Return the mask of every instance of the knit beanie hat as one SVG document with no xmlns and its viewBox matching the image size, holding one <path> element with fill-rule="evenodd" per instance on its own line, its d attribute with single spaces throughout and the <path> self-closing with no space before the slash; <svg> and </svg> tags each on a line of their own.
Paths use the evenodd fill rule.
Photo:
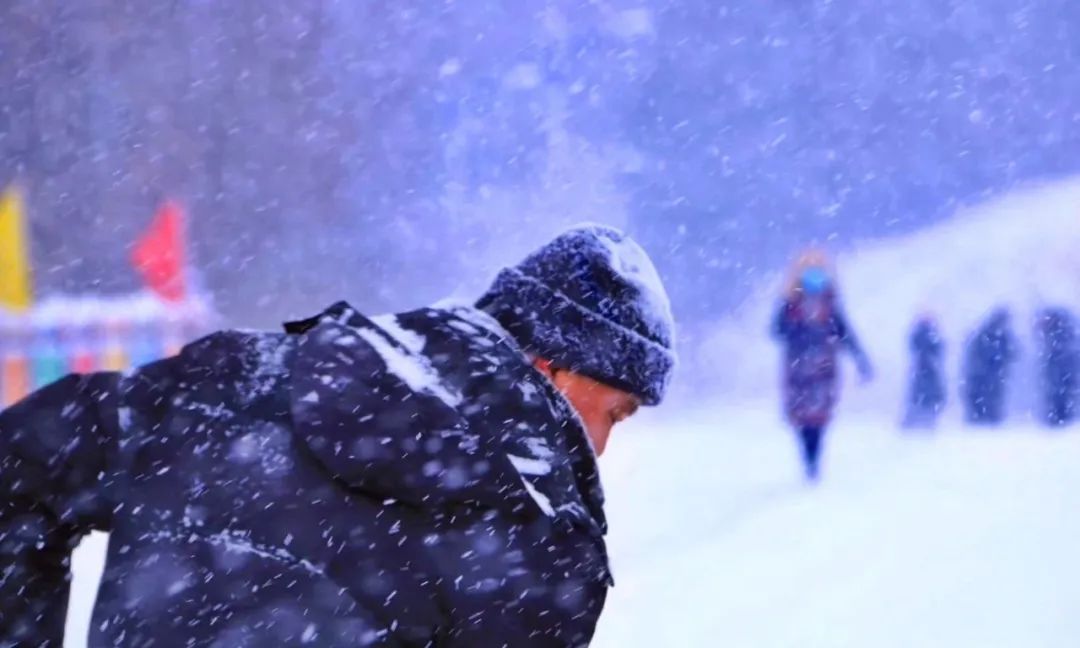
<svg viewBox="0 0 1080 648">
<path fill-rule="evenodd" d="M 477 302 L 477 307 L 494 317 L 515 339 L 526 352 L 547 359 L 557 367 L 578 373 L 637 396 L 647 406 L 661 403 L 676 365 L 674 349 L 674 324 L 668 297 L 651 259 L 637 243 L 616 229 L 595 225 L 582 225 L 567 231 L 526 258 L 520 265 L 500 271 L 488 292 Z"/>
</svg>

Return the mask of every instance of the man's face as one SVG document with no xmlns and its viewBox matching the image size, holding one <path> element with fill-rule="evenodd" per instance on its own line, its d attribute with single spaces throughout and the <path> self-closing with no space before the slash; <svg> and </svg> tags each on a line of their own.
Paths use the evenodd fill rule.
<svg viewBox="0 0 1080 648">
<path fill-rule="evenodd" d="M 574 408 L 584 423 L 588 435 L 598 456 L 604 452 L 613 426 L 633 415 L 640 406 L 640 402 L 635 396 L 570 371 L 555 368 L 546 360 L 538 359 L 535 364 L 538 370 L 546 375 Z"/>
</svg>

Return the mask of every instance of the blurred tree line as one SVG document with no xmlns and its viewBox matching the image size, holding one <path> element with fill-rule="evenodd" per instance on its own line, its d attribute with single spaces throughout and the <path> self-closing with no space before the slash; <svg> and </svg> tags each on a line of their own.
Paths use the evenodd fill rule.
<svg viewBox="0 0 1080 648">
<path fill-rule="evenodd" d="M 671 285 L 683 321 L 706 321 L 736 305 L 763 273 L 777 269 L 795 249 L 811 241 L 841 245 L 918 226 L 948 214 L 957 206 L 1029 179 L 1076 171 L 1080 121 L 1070 91 L 1079 87 L 1080 13 L 1064 0 L 883 0 L 872 5 L 851 0 L 606 0 L 541 0 L 366 3 L 335 0 L 276 2 L 189 0 L 5 0 L 0 12 L 0 183 L 18 179 L 28 190 L 38 285 L 45 291 L 128 290 L 137 284 L 127 265 L 128 248 L 163 197 L 178 197 L 189 209 L 192 249 L 201 280 L 234 322 L 265 325 L 343 296 L 371 311 L 402 308 L 477 289 L 492 271 L 564 225 L 587 218 L 629 227 L 652 249 Z"/>
</svg>

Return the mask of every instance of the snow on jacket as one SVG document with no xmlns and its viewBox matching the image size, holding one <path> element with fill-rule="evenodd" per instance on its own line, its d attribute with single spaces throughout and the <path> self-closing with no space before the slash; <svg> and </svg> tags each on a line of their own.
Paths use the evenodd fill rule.
<svg viewBox="0 0 1080 648">
<path fill-rule="evenodd" d="M 603 537 L 606 527 L 594 453 L 577 416 L 492 319 L 472 309 L 429 309 L 369 320 L 341 302 L 315 318 L 287 326 L 287 334 L 223 331 L 191 344 L 181 354 L 131 373 L 68 377 L 34 394 L 0 415 L 0 646 L 62 645 L 70 549 L 91 529 L 111 531 L 106 567 L 91 626 L 90 646 L 450 646 L 581 646 L 589 643 L 611 582 Z"/>
</svg>

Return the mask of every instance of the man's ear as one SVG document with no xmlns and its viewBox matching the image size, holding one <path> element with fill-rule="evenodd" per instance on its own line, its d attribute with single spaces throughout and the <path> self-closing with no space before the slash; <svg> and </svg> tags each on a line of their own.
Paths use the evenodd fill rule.
<svg viewBox="0 0 1080 648">
<path fill-rule="evenodd" d="M 533 357 L 533 366 L 541 373 L 550 379 L 553 378 L 555 369 L 554 368 L 551 361 L 540 357 Z"/>
</svg>

